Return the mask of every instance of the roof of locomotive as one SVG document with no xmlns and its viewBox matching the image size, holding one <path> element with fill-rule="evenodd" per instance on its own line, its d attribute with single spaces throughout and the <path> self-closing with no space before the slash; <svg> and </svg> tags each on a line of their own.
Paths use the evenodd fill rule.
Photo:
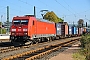
<svg viewBox="0 0 90 60">
<path fill-rule="evenodd" d="M 24 17 L 22 18 L 26 19 L 24 18 L 35 17 L 36 19 L 37 20 L 43 22 L 54 23 L 54 22 L 49 21 L 42 18 L 36 18 L 34 15 L 27 15 L 23 16 L 17 16 L 13 18 L 15 19 Z"/>
</svg>

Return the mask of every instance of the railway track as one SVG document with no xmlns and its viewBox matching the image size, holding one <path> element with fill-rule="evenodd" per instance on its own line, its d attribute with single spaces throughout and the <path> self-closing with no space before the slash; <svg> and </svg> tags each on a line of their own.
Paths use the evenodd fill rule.
<svg viewBox="0 0 90 60">
<path fill-rule="evenodd" d="M 15 60 L 23 60 L 21 59 L 26 60 L 32 60 L 36 58 L 39 58 L 44 55 L 52 52 L 63 47 L 64 46 L 66 46 L 75 42 L 79 40 L 80 38 L 76 39 L 73 39 L 60 42 L 59 40 L 59 42 L 57 41 L 54 45 L 54 43 L 46 45 L 42 46 L 44 47 L 39 47 L 35 49 L 24 52 L 22 52 L 22 53 L 11 56 L 1 59 L 3 60 L 12 60 L 10 59 Z M 24 46 L 24 48 L 27 47 L 31 47 L 29 46 Z M 39 43 L 38 47 L 40 45 Z M 42 42 L 41 45 L 43 44 Z M 46 42 L 45 41 L 45 43 L 46 43 Z M 58 42 L 58 43 L 57 44 L 57 42 Z M 33 47 L 34 47 L 34 46 L 33 45 Z"/>
<path fill-rule="evenodd" d="M 11 46 L 5 48 L 1 48 L 0 51 L 0 53 L 5 53 L 6 52 L 13 51 L 17 50 L 21 48 L 28 48 L 32 46 L 30 45 L 26 46 L 21 46 L 17 47 Z M 38 43 L 41 44 L 45 44 L 49 42 L 44 42 L 42 43 Z M 33 44 L 34 47 L 36 44 Z"/>
<path fill-rule="evenodd" d="M 16 48 L 13 46 L 9 47 L 0 49 L 0 53 L 3 53 L 16 50 L 20 49 L 20 47 L 16 47 Z"/>
<path fill-rule="evenodd" d="M 29 47 L 34 46 L 38 44 L 34 44 L 32 45 L 28 45 L 24 46 L 26 45 L 17 47 L 12 46 L 4 48 L 2 48 L 0 49 L 0 53 L 6 53 L 6 52 L 18 50 L 22 48 L 31 48 Z M 44 42 L 42 43 L 38 43 L 41 44 L 45 44 L 49 42 Z"/>
</svg>

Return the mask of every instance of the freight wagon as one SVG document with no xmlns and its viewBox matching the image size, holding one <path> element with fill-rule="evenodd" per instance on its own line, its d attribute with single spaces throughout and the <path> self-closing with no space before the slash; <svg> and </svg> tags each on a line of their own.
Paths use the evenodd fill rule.
<svg viewBox="0 0 90 60">
<path fill-rule="evenodd" d="M 68 26 L 67 22 L 59 22 L 55 24 L 56 28 L 56 38 L 57 36 L 59 40 L 59 38 L 64 38 L 68 36 Z"/>
</svg>

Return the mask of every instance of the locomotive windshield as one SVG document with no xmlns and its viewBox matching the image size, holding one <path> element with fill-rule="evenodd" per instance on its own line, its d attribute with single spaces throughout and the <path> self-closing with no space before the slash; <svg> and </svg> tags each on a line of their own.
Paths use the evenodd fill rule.
<svg viewBox="0 0 90 60">
<path fill-rule="evenodd" d="M 28 24 L 28 20 L 21 20 L 21 24 L 26 24 L 27 25 Z"/>
<path fill-rule="evenodd" d="M 13 23 L 16 24 L 20 24 L 20 20 L 14 20 Z"/>
<path fill-rule="evenodd" d="M 14 20 L 13 22 L 15 25 L 20 24 L 28 25 L 26 24 L 28 24 L 28 20 Z"/>
</svg>

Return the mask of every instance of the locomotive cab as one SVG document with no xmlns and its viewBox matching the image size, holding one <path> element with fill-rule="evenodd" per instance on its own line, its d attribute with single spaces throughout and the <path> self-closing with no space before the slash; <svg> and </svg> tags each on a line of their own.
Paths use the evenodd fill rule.
<svg viewBox="0 0 90 60">
<path fill-rule="evenodd" d="M 28 38 L 29 40 L 30 37 L 28 35 L 28 28 L 29 18 L 21 17 L 14 17 L 12 21 L 11 32 L 10 39 L 12 43 L 13 41 L 16 42 L 26 42 Z"/>
</svg>

